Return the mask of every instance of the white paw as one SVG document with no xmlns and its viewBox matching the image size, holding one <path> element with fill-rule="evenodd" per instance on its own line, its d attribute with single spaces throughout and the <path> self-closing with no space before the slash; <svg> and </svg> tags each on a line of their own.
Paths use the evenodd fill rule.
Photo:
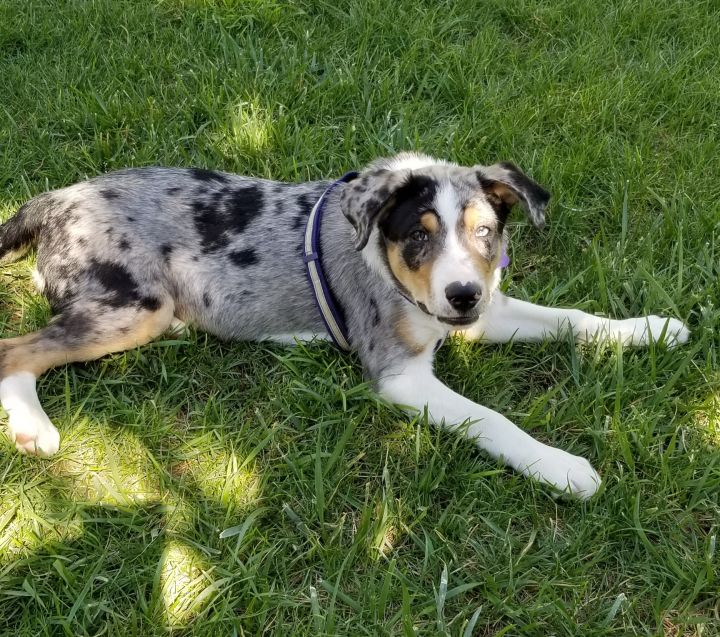
<svg viewBox="0 0 720 637">
<path fill-rule="evenodd" d="M 681 320 L 652 315 L 644 317 L 615 321 L 611 321 L 610 331 L 612 336 L 621 341 L 624 345 L 639 346 L 647 346 L 651 340 L 657 342 L 663 337 L 664 342 L 669 348 L 685 343 L 689 340 L 690 330 Z"/>
<path fill-rule="evenodd" d="M 669 347 L 687 343 L 690 336 L 690 329 L 681 321 L 674 318 L 669 318 L 652 315 L 646 318 L 646 324 L 648 328 L 645 332 L 644 341 L 638 344 L 645 345 L 648 341 L 648 331 L 649 337 L 656 341 L 660 339 L 661 334 L 665 331 L 664 336 L 664 342 Z"/>
<path fill-rule="evenodd" d="M 18 451 L 24 454 L 35 455 L 46 457 L 54 454 L 58 451 L 60 443 L 60 436 L 58 431 L 43 412 L 38 413 L 33 410 L 16 410 L 9 412 L 8 428 L 9 436 L 15 444 Z"/>
<path fill-rule="evenodd" d="M 555 448 L 544 446 L 541 452 L 542 456 L 520 468 L 523 474 L 549 485 L 557 490 L 582 500 L 590 498 L 598 489 L 601 483 L 601 478 L 586 459 Z"/>
</svg>

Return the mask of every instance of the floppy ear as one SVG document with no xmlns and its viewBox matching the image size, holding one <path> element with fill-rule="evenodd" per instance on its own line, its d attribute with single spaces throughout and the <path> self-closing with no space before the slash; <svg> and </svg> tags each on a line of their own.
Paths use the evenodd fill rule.
<svg viewBox="0 0 720 637">
<path fill-rule="evenodd" d="M 535 227 L 542 228 L 545 222 L 545 209 L 550 198 L 550 194 L 513 164 L 509 162 L 502 162 L 488 167 L 479 166 L 475 167 L 477 178 L 483 190 L 494 194 L 505 204 L 510 207 L 519 202 L 524 209 L 528 217 Z"/>
<path fill-rule="evenodd" d="M 382 218 L 395 202 L 398 189 L 406 183 L 410 176 L 410 170 L 400 170 L 396 171 L 383 169 L 363 174 L 343 187 L 340 196 L 340 206 L 343 213 L 353 226 L 356 232 L 355 249 L 359 251 L 365 247 L 373 228 Z"/>
</svg>

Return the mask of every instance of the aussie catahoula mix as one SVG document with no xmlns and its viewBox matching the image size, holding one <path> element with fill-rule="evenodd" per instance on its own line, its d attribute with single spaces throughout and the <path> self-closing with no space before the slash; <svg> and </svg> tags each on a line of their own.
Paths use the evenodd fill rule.
<svg viewBox="0 0 720 637">
<path fill-rule="evenodd" d="M 306 276 L 303 251 L 306 220 L 329 183 L 286 184 L 197 169 L 146 168 L 120 171 L 35 197 L 0 228 L 0 253 L 6 261 L 37 242 L 37 282 L 56 313 L 48 326 L 34 333 L 0 341 L 0 399 L 8 415 L 8 432 L 20 451 L 50 456 L 59 449 L 59 434 L 42 409 L 35 391 L 36 378 L 53 366 L 92 359 L 147 343 L 181 320 L 226 339 L 289 341 L 329 336 Z M 510 163 L 466 168 L 420 155 L 404 154 L 375 162 L 353 180 L 338 184 L 325 197 L 319 244 L 320 262 L 351 344 L 382 397 L 413 410 L 426 410 L 433 423 L 457 430 L 518 471 L 580 498 L 590 497 L 598 488 L 601 478 L 586 460 L 537 441 L 503 416 L 452 391 L 433 375 L 433 352 L 451 330 L 467 338 L 491 341 L 538 340 L 571 330 L 578 342 L 603 337 L 638 346 L 660 337 L 671 343 L 687 341 L 689 331 L 681 321 L 653 316 L 614 321 L 570 309 L 552 309 L 509 298 L 498 292 L 505 226 L 511 207 L 518 201 L 536 227 L 542 225 L 549 194 Z"/>
</svg>

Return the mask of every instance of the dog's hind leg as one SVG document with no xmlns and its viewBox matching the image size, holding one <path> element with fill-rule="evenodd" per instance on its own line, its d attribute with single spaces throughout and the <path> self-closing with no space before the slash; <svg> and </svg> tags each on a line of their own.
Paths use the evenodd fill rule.
<svg viewBox="0 0 720 637">
<path fill-rule="evenodd" d="M 69 363 L 96 359 L 106 354 L 130 349 L 148 342 L 166 330 L 173 319 L 173 303 L 168 299 L 150 307 L 126 306 L 116 308 L 98 303 L 66 306 L 46 327 L 34 333 L 0 341 L 0 402 L 8 414 L 8 428 L 10 437 L 20 452 L 45 456 L 54 454 L 59 448 L 59 433 L 41 407 L 35 388 L 36 378 L 52 367 Z"/>
</svg>

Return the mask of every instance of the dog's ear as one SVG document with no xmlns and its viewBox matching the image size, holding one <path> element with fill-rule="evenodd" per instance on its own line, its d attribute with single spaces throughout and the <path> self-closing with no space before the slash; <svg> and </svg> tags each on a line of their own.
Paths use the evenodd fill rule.
<svg viewBox="0 0 720 637">
<path fill-rule="evenodd" d="M 343 213 L 353 226 L 356 232 L 355 247 L 358 251 L 365 247 L 374 226 L 379 223 L 396 201 L 398 190 L 407 183 L 411 176 L 409 170 L 396 170 L 381 169 L 362 174 L 343 188 L 340 195 L 340 206 Z"/>
<path fill-rule="evenodd" d="M 508 208 L 519 202 L 535 227 L 542 228 L 545 223 L 545 209 L 550 198 L 550 194 L 513 164 L 509 162 L 503 162 L 486 167 L 480 166 L 473 167 L 479 182 L 484 191 L 491 193 L 498 197 Z"/>
</svg>

